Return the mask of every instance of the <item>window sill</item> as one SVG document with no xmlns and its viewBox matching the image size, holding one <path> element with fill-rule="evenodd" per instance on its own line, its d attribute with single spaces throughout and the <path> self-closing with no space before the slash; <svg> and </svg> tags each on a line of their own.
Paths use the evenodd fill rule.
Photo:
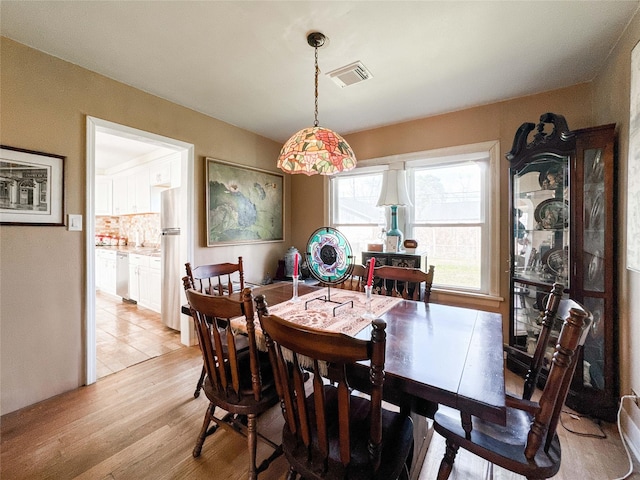
<svg viewBox="0 0 640 480">
<path fill-rule="evenodd" d="M 505 298 L 499 296 L 471 293 L 446 291 L 442 290 L 438 290 L 434 288 L 431 293 L 430 300 L 435 303 L 439 303 L 462 307 L 482 309 L 489 309 L 495 311 L 499 310 L 504 299 Z"/>
</svg>

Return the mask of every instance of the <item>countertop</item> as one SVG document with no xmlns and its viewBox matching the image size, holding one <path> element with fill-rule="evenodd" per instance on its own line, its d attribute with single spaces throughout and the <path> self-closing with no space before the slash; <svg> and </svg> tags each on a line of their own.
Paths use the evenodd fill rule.
<svg viewBox="0 0 640 480">
<path fill-rule="evenodd" d="M 136 247 L 132 245 L 122 246 L 100 246 L 96 245 L 96 250 L 100 249 L 101 250 L 120 252 L 126 252 L 130 254 L 147 255 L 145 256 L 159 257 L 161 256 L 161 252 L 159 247 Z"/>
</svg>

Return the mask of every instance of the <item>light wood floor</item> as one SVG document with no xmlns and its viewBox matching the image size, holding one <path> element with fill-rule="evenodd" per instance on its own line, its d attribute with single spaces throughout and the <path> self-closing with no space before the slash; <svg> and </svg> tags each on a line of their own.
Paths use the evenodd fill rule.
<svg viewBox="0 0 640 480">
<path fill-rule="evenodd" d="M 97 364 L 97 378 L 101 378 L 148 359 L 182 348 L 180 341 L 180 333 L 167 327 L 162 323 L 160 314 L 133 303 L 122 302 L 122 298 L 97 291 L 96 296 L 96 342 Z"/>
<path fill-rule="evenodd" d="M 0 432 L 1 437 L 0 478 L 16 480 L 27 479 L 88 479 L 92 480 L 113 479 L 246 479 L 246 441 L 234 432 L 219 431 L 206 440 L 201 457 L 195 459 L 190 455 L 207 406 L 204 395 L 195 400 L 192 395 L 202 364 L 198 347 L 185 347 L 143 362 L 101 379 L 96 384 L 66 393 L 2 417 Z M 604 424 L 607 439 L 601 440 L 579 437 L 561 428 L 563 455 L 562 469 L 555 480 L 606 480 L 622 476 L 628 468 L 625 454 L 614 424 Z M 486 463 L 461 449 L 455 464 L 451 480 L 485 479 Z M 433 479 L 444 451 L 444 440 L 435 433 L 419 479 Z M 274 440 L 278 439 L 282 423 L 280 411 L 277 406 L 260 418 L 258 429 Z M 260 476 L 261 480 L 284 479 L 287 469 L 286 461 L 282 456 Z M 494 473 L 496 480 L 513 480 L 522 478 L 497 468 Z M 595 430 L 590 421 L 583 419 L 575 422 L 572 427 L 587 431 Z M 508 374 L 507 387 L 512 391 L 522 381 L 518 378 Z M 271 452 L 266 446 L 259 445 L 259 461 Z M 640 480 L 640 474 L 636 473 L 630 479 Z"/>
</svg>

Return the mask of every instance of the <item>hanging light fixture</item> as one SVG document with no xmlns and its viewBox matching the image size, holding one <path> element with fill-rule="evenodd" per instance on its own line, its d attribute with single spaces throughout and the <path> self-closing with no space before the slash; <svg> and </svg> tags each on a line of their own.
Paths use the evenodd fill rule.
<svg viewBox="0 0 640 480">
<path fill-rule="evenodd" d="M 312 32 L 307 37 L 307 43 L 315 49 L 315 119 L 314 126 L 305 128 L 294 134 L 283 146 L 278 159 L 277 166 L 286 173 L 313 175 L 317 174 L 330 175 L 343 171 L 352 170 L 356 165 L 356 158 L 351 148 L 341 135 L 331 130 L 318 126 L 318 48 L 324 45 L 326 38 L 321 32 Z"/>
</svg>

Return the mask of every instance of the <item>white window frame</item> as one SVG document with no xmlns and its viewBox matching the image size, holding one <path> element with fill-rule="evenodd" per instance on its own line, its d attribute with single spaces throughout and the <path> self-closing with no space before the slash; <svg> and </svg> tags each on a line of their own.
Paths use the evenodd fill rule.
<svg viewBox="0 0 640 480">
<path fill-rule="evenodd" d="M 480 291 L 437 286 L 437 266 L 432 297 L 435 301 L 451 301 L 455 303 L 497 308 L 504 299 L 499 294 L 502 259 L 500 248 L 500 217 L 499 213 L 500 199 L 500 151 L 499 140 L 479 143 L 396 155 L 360 161 L 354 170 L 339 175 L 357 175 L 392 169 L 407 169 L 407 180 L 410 197 L 414 199 L 414 169 L 427 165 L 441 165 L 454 162 L 479 160 L 488 162 L 488 167 L 485 171 L 484 183 L 490 188 L 484 188 L 484 208 L 483 214 L 486 218 L 482 233 L 482 260 L 481 268 L 482 274 Z M 406 214 L 398 217 L 399 228 L 405 233 L 405 238 L 411 238 L 413 224 L 409 220 L 414 218 L 414 206 L 409 206 L 404 208 Z M 330 225 L 335 226 L 333 220 L 337 202 L 334 190 L 330 187 Z"/>
</svg>

